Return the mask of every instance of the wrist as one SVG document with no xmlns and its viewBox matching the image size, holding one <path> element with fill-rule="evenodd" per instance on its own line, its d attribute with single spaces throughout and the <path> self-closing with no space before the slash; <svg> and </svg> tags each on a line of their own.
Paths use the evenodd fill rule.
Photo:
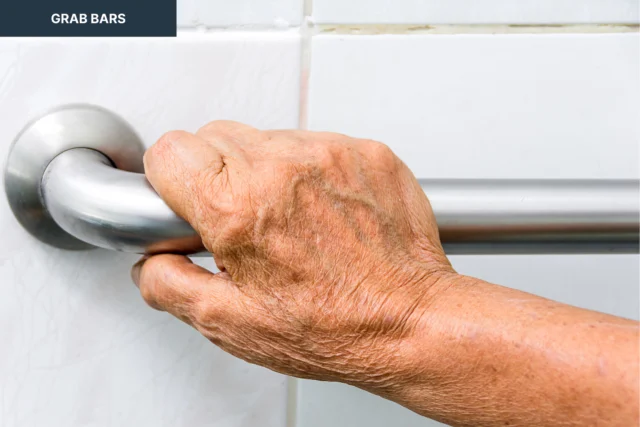
<svg viewBox="0 0 640 427">
<path fill-rule="evenodd" d="M 469 295 L 476 286 L 480 287 L 488 285 L 481 280 L 461 275 L 453 271 L 444 271 L 430 276 L 424 284 L 425 291 L 409 322 L 408 333 L 394 348 L 394 357 L 391 362 L 384 360 L 380 362 L 387 365 L 389 378 L 384 387 L 362 388 L 398 403 L 424 415 L 430 416 L 429 408 L 433 405 L 438 405 L 438 394 L 444 389 L 455 389 L 459 380 L 461 380 L 460 371 L 455 368 L 460 351 L 467 352 L 473 344 L 473 321 L 469 316 L 473 315 L 467 306 L 473 298 Z"/>
<path fill-rule="evenodd" d="M 362 382 L 352 384 L 378 395 L 405 405 L 405 401 L 410 399 L 413 389 L 424 387 L 436 373 L 441 371 L 442 348 L 450 344 L 450 330 L 459 328 L 452 323 L 460 316 L 455 314 L 462 302 L 466 288 L 476 280 L 459 274 L 452 270 L 441 270 L 424 276 L 419 282 L 409 287 L 410 291 L 402 292 L 402 296 L 395 295 L 392 302 L 399 307 L 395 314 L 403 319 L 401 336 L 389 338 L 379 337 L 371 347 L 370 357 L 368 361 L 371 375 L 365 375 Z"/>
</svg>

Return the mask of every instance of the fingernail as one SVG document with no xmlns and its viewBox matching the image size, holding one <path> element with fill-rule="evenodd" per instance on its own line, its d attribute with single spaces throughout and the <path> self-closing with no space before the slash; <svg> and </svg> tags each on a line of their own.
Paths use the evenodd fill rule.
<svg viewBox="0 0 640 427">
<path fill-rule="evenodd" d="M 133 281 L 135 285 L 139 288 L 139 284 L 141 268 L 149 257 L 149 255 L 144 255 L 141 259 L 134 264 L 131 271 L 131 276 Z"/>
</svg>

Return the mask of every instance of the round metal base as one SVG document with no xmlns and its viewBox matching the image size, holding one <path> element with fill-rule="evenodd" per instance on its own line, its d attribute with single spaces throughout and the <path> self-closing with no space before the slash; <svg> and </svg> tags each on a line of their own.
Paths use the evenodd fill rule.
<svg viewBox="0 0 640 427">
<path fill-rule="evenodd" d="M 142 159 L 145 149 L 143 143 L 133 129 L 120 117 L 102 108 L 89 105 L 70 105 L 55 109 L 28 124 L 17 136 L 10 150 L 5 169 L 5 190 L 9 204 L 16 218 L 28 232 L 43 242 L 56 247 L 71 250 L 89 249 L 94 247 L 70 235 L 57 225 L 48 213 L 42 197 L 41 189 L 43 175 L 50 162 L 59 154 L 72 148 L 87 148 L 96 150 L 107 156 L 118 169 L 140 173 L 144 172 Z"/>
</svg>

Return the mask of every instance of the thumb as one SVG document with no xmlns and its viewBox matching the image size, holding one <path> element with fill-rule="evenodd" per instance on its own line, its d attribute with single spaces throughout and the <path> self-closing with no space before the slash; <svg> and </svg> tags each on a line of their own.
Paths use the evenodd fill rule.
<svg viewBox="0 0 640 427">
<path fill-rule="evenodd" d="M 223 317 L 230 312 L 230 308 L 236 305 L 241 295 L 235 283 L 223 273 L 215 274 L 197 265 L 193 264 L 189 258 L 181 255 L 163 254 L 143 258 L 132 268 L 132 277 L 144 300 L 153 308 L 168 312 L 193 326 L 204 313 L 210 319 L 216 317 Z"/>
</svg>

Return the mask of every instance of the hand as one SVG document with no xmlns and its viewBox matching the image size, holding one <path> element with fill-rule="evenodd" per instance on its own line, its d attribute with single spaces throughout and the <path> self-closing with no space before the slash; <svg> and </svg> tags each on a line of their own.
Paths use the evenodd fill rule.
<svg viewBox="0 0 640 427">
<path fill-rule="evenodd" d="M 296 131 L 262 131 L 234 122 L 211 122 L 195 134 L 179 131 L 167 133 L 145 155 L 145 170 L 151 184 L 170 207 L 194 227 L 222 273 L 214 274 L 177 255 L 155 255 L 136 265 L 133 275 L 145 300 L 155 308 L 167 311 L 187 322 L 222 349 L 245 360 L 292 376 L 349 383 L 383 394 L 409 380 L 414 373 L 404 354 L 409 351 L 408 342 L 432 301 L 454 273 L 442 249 L 434 217 L 425 194 L 408 168 L 384 144 L 337 134 Z"/>
<path fill-rule="evenodd" d="M 296 377 L 345 382 L 391 399 L 419 413 L 455 426 L 638 425 L 638 323 L 565 305 L 454 273 L 442 250 L 434 217 L 423 191 L 407 167 L 383 144 L 336 134 L 295 131 L 261 131 L 235 122 L 212 122 L 194 134 L 170 131 L 145 154 L 146 176 L 163 199 L 198 232 L 222 273 L 213 274 L 179 255 L 155 255 L 141 260 L 132 272 L 145 300 L 154 307 L 171 313 L 194 327 L 224 350 L 247 361 Z"/>
</svg>

